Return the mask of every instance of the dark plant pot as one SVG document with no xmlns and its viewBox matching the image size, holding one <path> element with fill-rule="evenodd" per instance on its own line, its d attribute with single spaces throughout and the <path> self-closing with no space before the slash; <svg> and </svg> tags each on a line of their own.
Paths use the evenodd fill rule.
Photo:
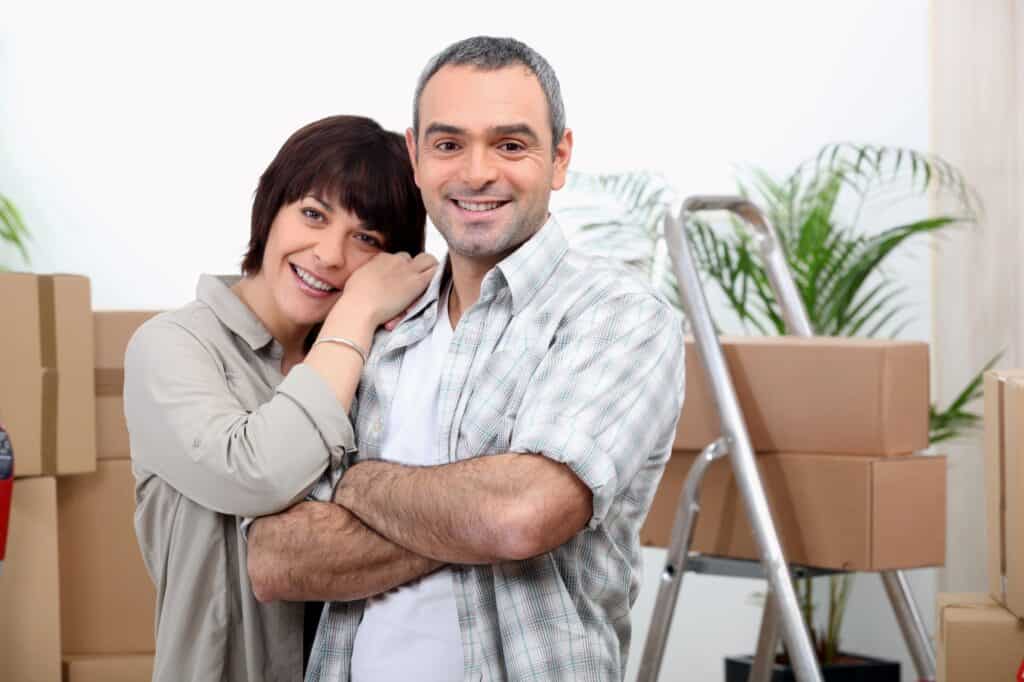
<svg viewBox="0 0 1024 682">
<path fill-rule="evenodd" d="M 900 666 L 899 662 L 876 659 L 856 654 L 843 653 L 839 655 L 847 660 L 821 667 L 824 682 L 900 682 Z M 753 660 L 753 656 L 737 656 L 725 658 L 725 682 L 747 682 Z M 789 666 L 776 663 L 770 678 L 771 682 L 796 682 L 795 674 Z"/>
</svg>

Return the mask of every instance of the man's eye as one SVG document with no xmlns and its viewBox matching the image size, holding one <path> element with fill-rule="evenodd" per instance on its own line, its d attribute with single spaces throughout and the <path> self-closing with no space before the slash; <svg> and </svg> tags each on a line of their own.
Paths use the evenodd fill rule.
<svg viewBox="0 0 1024 682">
<path fill-rule="evenodd" d="M 449 141 L 443 141 L 436 144 L 435 148 L 441 151 L 449 152 L 454 151 L 458 149 L 458 145 L 456 143 Z"/>
<path fill-rule="evenodd" d="M 507 152 L 512 153 L 516 153 L 521 152 L 525 150 L 525 146 L 520 143 L 516 142 L 504 142 L 499 145 L 501 150 Z"/>
</svg>

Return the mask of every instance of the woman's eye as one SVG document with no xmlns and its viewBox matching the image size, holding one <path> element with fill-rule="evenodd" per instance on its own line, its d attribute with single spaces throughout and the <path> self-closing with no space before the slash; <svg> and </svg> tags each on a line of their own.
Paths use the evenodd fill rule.
<svg viewBox="0 0 1024 682">
<path fill-rule="evenodd" d="M 315 220 L 323 220 L 323 214 L 319 211 L 313 208 L 308 208 L 302 208 L 303 215 L 308 218 Z"/>
<path fill-rule="evenodd" d="M 381 241 L 377 238 L 371 235 L 362 233 L 357 233 L 356 238 L 361 241 L 370 246 L 377 248 L 381 248 L 382 246 Z"/>
</svg>

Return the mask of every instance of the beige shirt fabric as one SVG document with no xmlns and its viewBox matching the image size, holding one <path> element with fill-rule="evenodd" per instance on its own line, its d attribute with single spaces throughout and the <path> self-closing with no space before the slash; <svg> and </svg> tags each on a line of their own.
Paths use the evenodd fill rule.
<svg viewBox="0 0 1024 682">
<path fill-rule="evenodd" d="M 203 275 L 199 281 L 196 301 L 147 321 L 130 340 L 125 360 L 125 407 L 136 486 L 135 526 L 142 554 L 157 591 L 155 681 L 291 682 L 302 679 L 303 604 L 279 602 L 261 604 L 253 597 L 246 569 L 246 546 L 239 530 L 240 517 L 273 514 L 301 499 L 330 465 L 336 466 L 356 449 L 351 422 L 327 382 L 306 365 L 296 365 L 285 378 L 280 371 L 283 350 L 253 313 L 229 288 L 238 278 Z"/>
</svg>

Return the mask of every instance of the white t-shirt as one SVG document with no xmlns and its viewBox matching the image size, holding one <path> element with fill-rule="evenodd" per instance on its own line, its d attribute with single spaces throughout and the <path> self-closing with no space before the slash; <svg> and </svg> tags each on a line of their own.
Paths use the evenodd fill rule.
<svg viewBox="0 0 1024 682">
<path fill-rule="evenodd" d="M 456 682 L 463 678 L 463 654 L 451 570 L 441 569 L 430 575 L 368 600 L 355 638 L 351 666 L 353 682 L 404 682 L 410 680 L 425 682 Z M 447 454 L 438 451 L 438 398 L 442 370 L 453 333 L 447 311 L 448 295 L 440 297 L 438 318 L 433 333 L 408 349 L 404 357 L 395 398 L 386 422 L 380 450 L 388 460 L 414 465 L 431 465 L 447 462 Z"/>
</svg>

